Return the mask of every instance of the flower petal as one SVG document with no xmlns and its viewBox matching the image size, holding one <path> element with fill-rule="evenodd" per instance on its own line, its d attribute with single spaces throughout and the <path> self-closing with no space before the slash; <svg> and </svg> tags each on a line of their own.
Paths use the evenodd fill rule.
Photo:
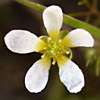
<svg viewBox="0 0 100 100">
<path fill-rule="evenodd" d="M 48 32 L 48 33 L 51 37 L 52 38 L 57 38 L 57 37 L 59 33 L 59 31 L 61 28 L 63 20 L 63 14 L 61 8 L 58 6 L 53 6 L 55 5 L 48 7 L 44 10 L 43 15 L 43 21 L 46 28 Z"/>
<path fill-rule="evenodd" d="M 26 74 L 25 79 L 25 85 L 28 90 L 28 91 L 36 93 L 41 92 L 45 87 L 47 83 L 48 79 L 49 71 L 48 73 L 51 63 L 51 59 L 47 57 L 45 57 L 41 59 L 34 63 L 32 67 L 30 68 Z"/>
<path fill-rule="evenodd" d="M 58 59 L 57 63 L 58 61 L 59 71 L 60 79 L 62 83 L 66 86 L 70 93 L 75 93 L 80 92 L 84 85 L 84 77 L 82 72 L 76 64 L 67 58 L 65 57 L 63 58 L 58 58 Z"/>
<path fill-rule="evenodd" d="M 6 44 L 8 48 L 9 49 L 13 52 L 20 53 L 29 53 L 34 51 L 38 52 L 38 51 L 42 50 L 45 45 L 45 42 L 37 37 L 37 36 L 28 31 L 24 30 L 13 30 L 11 31 L 6 35 L 4 39 Z"/>
<path fill-rule="evenodd" d="M 76 29 L 72 31 L 67 35 L 65 37 L 62 41 L 62 44 L 68 47 L 76 47 L 81 46 L 88 47 L 92 47 L 94 44 L 94 40 L 91 35 L 90 33 L 83 29 Z"/>
</svg>

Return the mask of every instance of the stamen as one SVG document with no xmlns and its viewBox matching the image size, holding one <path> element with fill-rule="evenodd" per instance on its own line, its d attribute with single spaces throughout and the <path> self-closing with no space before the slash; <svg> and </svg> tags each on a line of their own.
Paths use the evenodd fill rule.
<svg viewBox="0 0 100 100">
<path fill-rule="evenodd" d="M 42 56 L 41 54 L 41 58 L 43 58 L 47 55 L 46 54 L 45 52 Z"/>
<path fill-rule="evenodd" d="M 43 50 L 47 50 L 47 47 L 44 47 Z"/>
<path fill-rule="evenodd" d="M 69 54 L 71 52 L 69 51 L 65 51 L 66 54 Z"/>
<path fill-rule="evenodd" d="M 52 64 L 55 65 L 56 61 L 57 60 L 53 59 Z"/>
<path fill-rule="evenodd" d="M 48 44 L 50 42 L 51 38 L 50 36 L 47 40 Z"/>
<path fill-rule="evenodd" d="M 58 40 L 59 44 L 62 40 L 60 39 Z"/>
</svg>

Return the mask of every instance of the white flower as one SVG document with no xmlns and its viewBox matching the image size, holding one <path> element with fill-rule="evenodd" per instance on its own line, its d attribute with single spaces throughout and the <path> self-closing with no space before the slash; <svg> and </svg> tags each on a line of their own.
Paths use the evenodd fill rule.
<svg viewBox="0 0 100 100">
<path fill-rule="evenodd" d="M 76 29 L 68 33 L 68 35 L 66 31 L 60 31 L 60 30 L 62 26 L 63 18 L 63 14 L 61 8 L 57 6 L 51 6 L 47 8 L 46 8 L 43 13 L 43 18 L 44 26 L 46 27 L 49 37 L 47 36 L 42 36 L 38 38 L 37 36 L 33 34 L 28 31 L 22 30 L 13 30 L 8 33 L 5 37 L 4 39 L 7 46 L 12 52 L 14 52 L 22 54 L 33 52 L 38 52 L 43 53 L 40 60 L 39 60 L 33 64 L 26 74 L 25 79 L 25 85 L 28 90 L 33 93 L 37 93 L 44 89 L 47 83 L 49 74 L 49 70 L 51 65 L 51 57 L 53 60 L 52 64 L 54 65 L 57 62 L 59 69 L 59 74 L 61 82 L 65 85 L 70 93 L 76 93 L 80 91 L 83 88 L 84 84 L 84 77 L 82 72 L 78 66 L 73 62 L 71 60 L 72 54 L 70 49 L 68 48 L 71 47 L 92 47 L 94 43 L 94 41 L 90 33 L 82 29 Z"/>
</svg>

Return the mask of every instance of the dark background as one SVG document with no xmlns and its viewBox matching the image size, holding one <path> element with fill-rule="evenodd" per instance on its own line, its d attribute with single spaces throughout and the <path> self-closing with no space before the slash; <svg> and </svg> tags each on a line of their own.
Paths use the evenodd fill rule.
<svg viewBox="0 0 100 100">
<path fill-rule="evenodd" d="M 32 93 L 34 94 L 28 92 L 24 85 L 24 77 L 27 71 L 33 63 L 39 59 L 41 55 L 38 53 L 34 53 L 26 54 L 22 55 L 14 53 L 8 50 L 4 42 L 4 37 L 10 30 L 17 29 L 24 29 L 32 32 L 38 36 L 45 34 L 47 34 L 42 21 L 42 14 L 41 12 L 18 3 L 13 0 L 0 0 L 0 100 L 99 100 L 100 98 L 100 77 L 98 77 L 91 73 L 89 69 L 85 66 L 86 60 L 85 62 L 83 51 L 85 48 L 82 49 L 78 48 L 73 49 L 73 59 L 72 59 L 75 63 L 79 65 L 83 72 L 85 77 L 86 84 L 82 91 L 80 93 L 76 94 L 70 94 L 62 83 L 60 82 L 58 72 L 58 68 L 55 64 L 55 66 L 51 66 L 49 79 L 48 83 L 46 87 L 42 92 L 37 94 Z M 77 2 L 81 0 L 30 0 L 45 6 L 55 5 L 59 5 L 62 8 L 63 12 L 67 14 L 72 13 L 79 12 L 88 11 L 88 9 L 85 5 L 79 6 Z M 72 30 L 72 27 L 64 24 L 62 29 L 68 30 L 68 31 Z M 77 18 L 80 19 L 84 21 L 84 16 L 81 16 Z M 93 20 L 89 22 L 92 23 L 95 19 L 95 17 L 92 18 Z"/>
</svg>

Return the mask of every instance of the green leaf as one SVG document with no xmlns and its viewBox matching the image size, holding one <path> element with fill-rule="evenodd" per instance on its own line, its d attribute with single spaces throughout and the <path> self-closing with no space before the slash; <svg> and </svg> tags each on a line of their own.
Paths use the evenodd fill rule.
<svg viewBox="0 0 100 100">
<path fill-rule="evenodd" d="M 93 26 L 84 22 L 69 16 L 69 15 L 64 14 L 63 22 L 75 28 L 81 28 L 86 30 L 92 34 L 93 36 L 99 39 L 100 39 L 100 29 Z M 35 9 L 43 12 L 46 7 L 39 4 L 35 3 L 31 1 L 25 0 L 14 0 L 16 1 L 27 6 Z"/>
</svg>

